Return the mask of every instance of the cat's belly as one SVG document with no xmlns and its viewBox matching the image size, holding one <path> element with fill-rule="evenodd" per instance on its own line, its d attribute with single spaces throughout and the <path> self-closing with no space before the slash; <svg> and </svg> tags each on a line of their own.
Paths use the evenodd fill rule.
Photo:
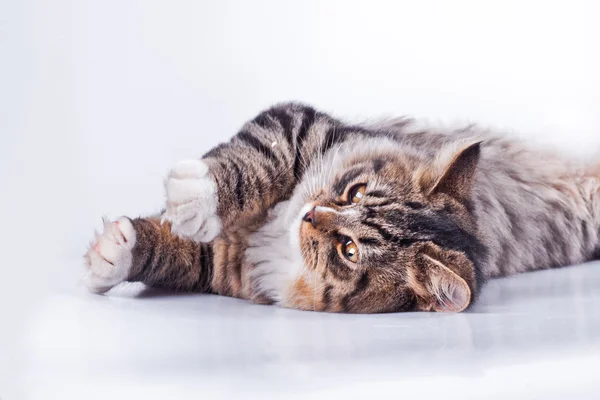
<svg viewBox="0 0 600 400">
<path fill-rule="evenodd" d="M 248 240 L 249 232 L 243 230 L 239 230 L 234 232 L 224 232 L 217 238 L 213 241 L 213 272 L 211 288 L 216 294 L 228 296 L 249 300 L 253 299 L 252 283 L 250 277 L 250 271 L 253 269 L 254 265 L 246 261 L 246 257 L 245 252 L 248 247 Z"/>
<path fill-rule="evenodd" d="M 213 262 L 212 291 L 217 294 L 249 300 L 256 303 L 265 304 L 280 303 L 284 298 L 289 287 L 297 275 L 295 273 L 301 266 L 293 262 L 285 255 L 288 251 L 284 237 L 279 240 L 271 238 L 265 243 L 250 245 L 257 237 L 247 232 L 236 231 L 223 234 L 213 242 Z"/>
<path fill-rule="evenodd" d="M 268 211 L 268 214 L 243 228 L 239 228 L 234 231 L 224 231 L 213 243 L 213 264 L 212 291 L 218 294 L 240 298 L 263 304 L 285 304 L 289 292 L 297 281 L 304 268 L 297 235 L 293 236 L 299 231 L 300 218 L 288 219 L 288 201 L 282 201 Z"/>
</svg>

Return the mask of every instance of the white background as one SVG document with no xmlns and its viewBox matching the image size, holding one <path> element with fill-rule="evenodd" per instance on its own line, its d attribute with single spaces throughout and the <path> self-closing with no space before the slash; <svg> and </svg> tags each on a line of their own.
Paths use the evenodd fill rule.
<svg viewBox="0 0 600 400">
<path fill-rule="evenodd" d="M 474 122 L 519 134 L 541 145 L 554 146 L 577 157 L 590 157 L 600 148 L 600 6 L 594 1 L 248 1 L 2 0 L 0 4 L 0 183 L 1 221 L 0 336 L 7 350 L 0 352 L 0 398 L 11 399 L 4 393 L 17 393 L 17 375 L 27 369 L 17 344 L 26 329 L 24 324 L 45 296 L 76 286 L 82 254 L 101 216 L 137 215 L 157 211 L 163 200 L 162 176 L 176 160 L 197 156 L 234 134 L 242 123 L 272 103 L 297 99 L 350 120 L 405 114 L 443 122 Z"/>
</svg>

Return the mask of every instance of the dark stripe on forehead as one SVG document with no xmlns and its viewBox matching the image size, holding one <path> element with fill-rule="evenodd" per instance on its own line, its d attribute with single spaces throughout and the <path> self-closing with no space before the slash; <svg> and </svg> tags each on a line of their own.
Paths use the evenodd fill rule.
<svg viewBox="0 0 600 400">
<path fill-rule="evenodd" d="M 359 243 L 362 244 L 369 246 L 376 247 L 381 245 L 380 240 L 377 239 L 372 237 L 361 237 L 363 238 L 359 238 Z"/>
<path fill-rule="evenodd" d="M 404 213 L 398 210 L 388 212 L 386 216 L 389 222 L 406 230 L 406 234 L 420 241 L 431 241 L 442 248 L 459 251 L 467 255 L 470 260 L 474 262 L 480 261 L 486 257 L 486 250 L 477 237 L 463 230 L 448 214 L 440 212 L 440 213 L 427 214 L 414 212 L 408 213 Z"/>
<path fill-rule="evenodd" d="M 335 192 L 341 195 L 344 193 L 345 189 L 349 183 L 351 183 L 354 179 L 360 175 L 365 171 L 364 167 L 354 167 L 346 172 L 334 183 L 333 188 Z"/>
<path fill-rule="evenodd" d="M 366 195 L 377 198 L 387 198 L 387 195 L 383 192 L 379 190 L 375 190 L 371 191 L 367 191 Z"/>
<path fill-rule="evenodd" d="M 367 221 L 363 221 L 363 224 L 372 228 L 375 229 L 384 240 L 389 241 L 392 239 L 392 234 L 385 229 L 380 225 L 374 221 L 366 220 Z"/>
<path fill-rule="evenodd" d="M 398 235 L 394 233 L 390 232 L 383 227 L 377 223 L 373 221 L 365 220 L 367 221 L 363 221 L 363 224 L 372 228 L 376 230 L 382 238 L 386 241 L 393 243 L 402 247 L 407 247 L 413 244 L 423 240 L 424 239 L 402 236 Z"/>
<path fill-rule="evenodd" d="M 266 157 L 270 160 L 277 166 L 279 165 L 279 161 L 277 157 L 271 148 L 262 143 L 262 141 L 248 131 L 243 131 L 237 134 L 237 138 Z"/>
</svg>

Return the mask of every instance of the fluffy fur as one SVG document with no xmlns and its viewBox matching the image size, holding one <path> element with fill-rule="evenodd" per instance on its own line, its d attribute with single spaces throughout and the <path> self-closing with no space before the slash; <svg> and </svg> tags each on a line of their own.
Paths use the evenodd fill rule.
<svg viewBox="0 0 600 400">
<path fill-rule="evenodd" d="M 231 141 L 220 145 L 198 160 L 180 162 L 166 179 L 167 209 L 160 217 L 123 219 L 106 226 L 86 254 L 87 285 L 95 292 L 104 292 L 125 279 L 173 289 L 209 292 L 294 308 L 335 312 L 462 311 L 474 302 L 486 279 L 582 262 L 596 257 L 600 248 L 600 168 L 596 165 L 580 168 L 557 156 L 530 149 L 519 143 L 473 128 L 442 132 L 419 128 L 410 120 L 400 119 L 353 127 L 302 104 L 282 104 L 269 109 L 246 124 Z"/>
</svg>

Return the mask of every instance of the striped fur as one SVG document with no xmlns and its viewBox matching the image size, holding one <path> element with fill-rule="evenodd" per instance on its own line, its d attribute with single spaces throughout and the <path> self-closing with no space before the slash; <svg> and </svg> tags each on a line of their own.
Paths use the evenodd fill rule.
<svg viewBox="0 0 600 400">
<path fill-rule="evenodd" d="M 128 280 L 179 290 L 208 292 L 301 309 L 337 312 L 460 311 L 472 304 L 486 279 L 582 262 L 597 256 L 600 249 L 600 167 L 579 168 L 555 155 L 534 151 L 519 143 L 472 128 L 445 132 L 418 129 L 410 120 L 400 119 L 364 126 L 351 126 L 302 104 L 283 104 L 271 108 L 244 125 L 231 141 L 221 144 L 202 157 L 199 169 L 208 168 L 208 178 L 215 192 L 216 210 L 211 216 L 217 237 L 208 243 L 198 243 L 174 223 L 153 218 L 134 219 L 135 240 L 128 267 Z M 343 256 L 344 244 L 351 240 L 358 246 L 357 263 Z M 355 204 L 349 200 L 354 187 L 365 184 L 364 195 Z M 89 254 L 99 249 L 94 244 L 86 257 L 89 272 L 99 274 Z"/>
</svg>

